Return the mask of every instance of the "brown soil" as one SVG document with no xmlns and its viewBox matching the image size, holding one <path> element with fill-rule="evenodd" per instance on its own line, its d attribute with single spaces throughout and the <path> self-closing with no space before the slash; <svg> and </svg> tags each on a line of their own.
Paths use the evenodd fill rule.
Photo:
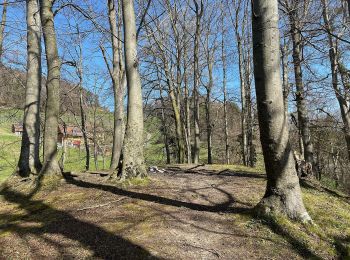
<svg viewBox="0 0 350 260">
<path fill-rule="evenodd" d="M 265 175 L 245 172 L 217 172 L 201 167 L 191 171 L 178 170 L 162 173 L 150 173 L 149 185 L 131 185 L 126 188 L 117 187 L 102 177 L 95 175 L 80 174 L 67 180 L 51 191 L 42 191 L 31 198 L 10 189 L 5 190 L 0 205 L 0 258 L 9 259 L 80 259 L 84 258 L 103 259 L 298 259 L 309 256 L 292 246 L 292 240 L 274 233 L 271 229 L 252 218 L 250 211 L 263 195 L 265 186 Z"/>
</svg>

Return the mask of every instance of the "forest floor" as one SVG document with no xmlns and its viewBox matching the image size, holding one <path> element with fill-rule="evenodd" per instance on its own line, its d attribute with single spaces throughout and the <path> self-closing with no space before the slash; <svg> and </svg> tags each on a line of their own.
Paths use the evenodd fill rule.
<svg viewBox="0 0 350 260">
<path fill-rule="evenodd" d="M 134 180 L 127 185 L 117 185 L 96 174 L 79 173 L 70 175 L 57 186 L 44 189 L 32 196 L 28 196 L 20 192 L 22 183 L 15 188 L 6 188 L 1 192 L 0 203 L 0 259 L 80 259 L 84 258 L 105 259 L 301 259 L 305 258 L 324 259 L 347 258 L 350 254 L 350 208 L 349 199 L 337 193 L 332 194 L 310 186 L 302 189 L 306 206 L 315 223 L 311 226 L 292 222 L 277 216 L 268 220 L 257 219 L 252 214 L 252 209 L 264 194 L 266 179 L 265 175 L 248 168 L 244 170 L 235 168 L 224 170 L 228 166 L 202 166 L 189 170 L 189 166 L 182 166 L 163 173 L 151 173 L 147 180 Z"/>
</svg>

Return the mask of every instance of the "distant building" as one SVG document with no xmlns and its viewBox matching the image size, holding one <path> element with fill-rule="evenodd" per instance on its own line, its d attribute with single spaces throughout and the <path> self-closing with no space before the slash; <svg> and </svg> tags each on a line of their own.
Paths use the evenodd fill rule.
<svg viewBox="0 0 350 260">
<path fill-rule="evenodd" d="M 59 125 L 58 134 L 58 144 L 59 146 L 63 146 L 64 142 L 69 147 L 73 147 L 80 148 L 80 147 L 83 142 L 83 133 L 79 126 L 75 126 Z"/>
<path fill-rule="evenodd" d="M 83 143 L 83 133 L 79 126 L 75 126 L 59 125 L 58 130 L 57 136 L 58 146 L 62 147 L 64 143 L 69 147 L 73 147 L 80 148 L 80 147 Z M 13 133 L 18 136 L 22 136 L 23 132 L 23 124 L 21 123 L 14 123 L 16 124 L 12 124 L 12 133 Z"/>
<path fill-rule="evenodd" d="M 19 123 L 15 124 L 12 124 L 12 133 L 13 133 L 18 136 L 22 136 L 23 132 L 23 124 Z"/>
</svg>

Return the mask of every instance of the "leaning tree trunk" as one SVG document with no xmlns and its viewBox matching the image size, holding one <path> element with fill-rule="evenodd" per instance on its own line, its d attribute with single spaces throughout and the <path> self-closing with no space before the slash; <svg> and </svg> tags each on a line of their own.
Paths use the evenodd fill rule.
<svg viewBox="0 0 350 260">
<path fill-rule="evenodd" d="M 54 18 L 52 8 L 54 0 L 40 0 L 41 20 L 44 38 L 45 47 L 48 72 L 47 73 L 47 80 L 46 84 L 47 94 L 45 121 L 44 148 L 44 162 L 41 174 L 48 175 L 60 175 L 61 171 L 57 158 L 57 142 L 58 122 L 60 102 L 60 66 L 61 66 L 58 54 L 56 35 L 54 24 Z"/>
<path fill-rule="evenodd" d="M 2 63 L 3 50 L 4 34 L 4 30 L 6 25 L 7 17 L 7 12 L 8 0 L 4 0 L 3 5 L 2 15 L 0 27 L 0 63 Z M 27 3 L 28 5 L 28 0 Z M 31 2 L 30 0 L 29 2 Z"/>
<path fill-rule="evenodd" d="M 304 152 L 304 157 L 305 161 L 313 165 L 314 161 L 313 156 L 313 146 L 311 141 L 310 124 L 308 116 L 307 106 L 307 102 L 305 98 L 305 91 L 303 81 L 301 62 L 302 62 L 302 41 L 301 36 L 300 29 L 298 25 L 296 10 L 292 10 L 289 15 L 289 19 L 291 28 L 291 37 L 293 44 L 293 59 L 295 79 L 296 91 L 296 96 L 298 116 L 298 126 L 300 130 Z"/>
<path fill-rule="evenodd" d="M 267 185 L 265 195 L 256 208 L 258 213 L 265 215 L 273 212 L 285 214 L 291 218 L 306 221 L 311 220 L 304 206 L 302 199 L 301 192 L 295 168 L 295 164 L 289 141 L 289 135 L 288 122 L 285 116 L 280 75 L 280 66 L 278 14 L 278 4 L 277 0 L 253 0 L 252 9 L 252 18 L 254 61 L 254 71 L 255 79 L 261 142 L 264 156 L 265 165 L 267 176 Z"/>
<path fill-rule="evenodd" d="M 23 124 L 23 131 L 20 156 L 19 158 L 17 170 L 20 176 L 25 177 L 31 174 L 37 174 L 40 172 L 41 166 L 39 155 L 40 145 L 40 102 L 41 80 L 41 28 L 39 8 L 37 0 L 27 0 L 27 64 L 26 87 L 25 102 Z"/>
<path fill-rule="evenodd" d="M 120 56 L 120 41 L 117 37 L 119 31 L 117 25 L 117 20 L 115 4 L 115 0 L 108 0 L 108 12 L 111 34 L 112 48 L 113 58 L 111 74 L 112 82 L 113 86 L 114 100 L 114 122 L 113 141 L 111 162 L 110 166 L 110 170 L 113 171 L 118 167 L 121 153 L 124 136 L 124 106 L 123 102 L 124 98 L 124 87 L 122 81 L 122 76 Z"/>
<path fill-rule="evenodd" d="M 142 95 L 140 75 L 139 76 L 138 67 L 139 63 L 137 57 L 137 49 L 136 30 L 133 0 L 122 0 L 123 17 L 124 27 L 124 43 L 126 70 L 128 94 L 127 120 L 125 137 L 123 147 L 123 162 L 121 175 L 121 179 L 125 179 L 135 177 L 145 177 L 147 174 L 144 161 L 143 136 L 143 110 Z"/>
</svg>

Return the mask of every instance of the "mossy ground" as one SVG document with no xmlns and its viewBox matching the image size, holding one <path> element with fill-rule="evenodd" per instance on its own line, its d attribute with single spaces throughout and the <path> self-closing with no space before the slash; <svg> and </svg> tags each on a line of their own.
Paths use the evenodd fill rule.
<svg viewBox="0 0 350 260">
<path fill-rule="evenodd" d="M 78 174 L 55 186 L 29 196 L 22 192 L 24 184 L 20 184 L 15 188 L 8 188 L 3 191 L 0 198 L 0 258 L 38 259 L 42 257 L 51 258 L 143 259 L 147 258 L 172 259 L 196 259 L 200 258 L 211 259 L 301 259 L 305 258 L 322 259 L 349 258 L 350 230 L 350 204 L 346 198 L 315 189 L 309 186 L 302 189 L 305 204 L 314 222 L 314 226 L 291 221 L 282 216 L 272 216 L 267 219 L 256 219 L 252 213 L 252 209 L 264 194 L 266 180 L 264 174 L 254 169 L 238 166 L 213 165 L 197 167 L 195 171 L 186 172 L 184 166 L 179 166 L 185 170 L 162 173 L 153 173 L 146 179 L 134 179 L 126 183 L 113 183 L 98 175 Z M 229 167 L 229 171 L 221 172 Z"/>
</svg>

